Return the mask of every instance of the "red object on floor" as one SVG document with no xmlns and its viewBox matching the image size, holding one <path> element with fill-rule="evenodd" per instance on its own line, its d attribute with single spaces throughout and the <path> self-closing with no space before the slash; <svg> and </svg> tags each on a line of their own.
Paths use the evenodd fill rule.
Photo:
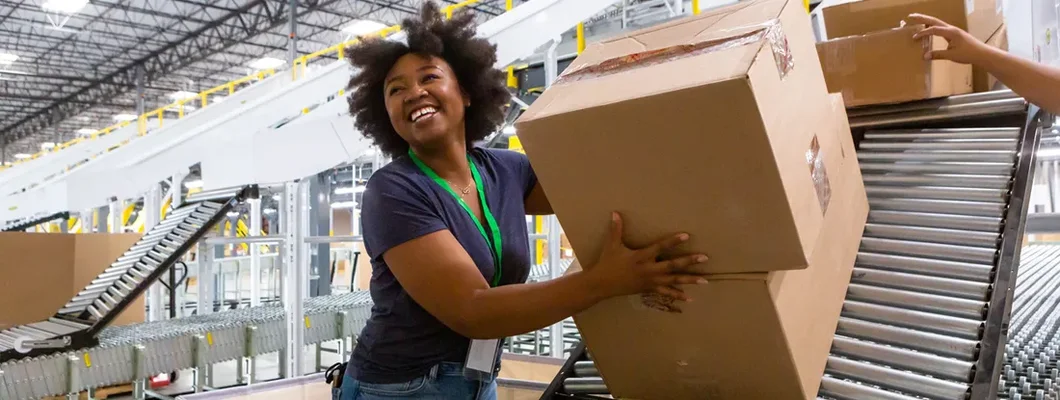
<svg viewBox="0 0 1060 400">
<path fill-rule="evenodd" d="M 150 385 L 151 389 L 156 389 L 166 387 L 172 383 L 170 379 L 169 374 L 161 374 L 150 379 Z"/>
</svg>

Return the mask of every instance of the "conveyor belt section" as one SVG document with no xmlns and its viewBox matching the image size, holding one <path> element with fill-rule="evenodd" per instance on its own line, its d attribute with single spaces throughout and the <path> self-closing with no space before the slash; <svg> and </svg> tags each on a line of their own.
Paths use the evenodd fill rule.
<svg viewBox="0 0 1060 400">
<path fill-rule="evenodd" d="M 556 399 L 573 399 L 586 400 L 607 399 L 611 398 L 608 390 L 587 351 L 584 343 L 579 343 L 572 349 L 571 354 L 559 372 L 542 395 L 541 399 L 545 400 Z"/>
<path fill-rule="evenodd" d="M 257 196 L 257 186 L 250 186 L 204 192 L 191 195 L 183 206 L 168 213 L 166 217 L 67 303 L 49 320 L 11 328 L 0 332 L 0 363 L 15 359 L 92 346 L 96 344 L 96 335 L 186 253 L 208 231 L 222 219 L 231 208 L 248 197 Z"/>
<path fill-rule="evenodd" d="M 1033 158 L 1039 136 L 1036 118 L 1026 126 L 946 129 L 879 129 L 868 127 L 857 153 L 870 203 L 869 217 L 819 393 L 822 398 L 849 399 L 987 399 L 996 394 L 998 345 L 1004 340 L 1003 328 L 1015 265 L 1018 261 Z M 940 119 L 936 123 L 959 123 Z M 997 109 L 984 106 L 984 112 Z M 984 125 L 999 121 L 987 119 Z"/>
<path fill-rule="evenodd" d="M 196 368 L 200 370 L 212 364 L 276 353 L 285 347 L 286 328 L 284 307 L 276 305 L 242 309 L 134 325 L 108 327 L 100 332 L 97 346 L 0 363 L 0 400 L 38 399 L 75 393 L 89 389 L 130 383 L 160 374 Z M 305 318 L 297 323 L 305 325 L 305 344 L 309 345 L 354 337 L 360 333 L 371 314 L 372 299 L 367 291 L 349 293 L 307 299 L 304 306 Z"/>
<path fill-rule="evenodd" d="M 69 219 L 69 212 L 59 212 L 47 216 L 30 219 L 10 221 L 0 230 L 0 232 L 11 232 L 24 231 L 29 228 L 40 224 L 50 222 L 59 219 L 65 222 Z"/>
<path fill-rule="evenodd" d="M 1028 400 L 1060 399 L 1060 366 L 1057 361 L 1060 350 L 1060 244 L 1039 244 L 1024 248 L 1014 297 L 1009 339 L 1005 349 L 1005 357 L 998 394 L 1001 399 Z"/>
</svg>

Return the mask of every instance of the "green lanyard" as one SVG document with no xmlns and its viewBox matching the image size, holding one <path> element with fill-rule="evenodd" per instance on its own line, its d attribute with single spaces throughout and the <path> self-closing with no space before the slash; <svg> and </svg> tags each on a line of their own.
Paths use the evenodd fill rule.
<svg viewBox="0 0 1060 400">
<path fill-rule="evenodd" d="M 428 166 L 423 163 L 410 149 L 408 154 L 421 171 L 452 195 L 467 213 L 478 229 L 492 252 L 495 269 L 494 278 L 490 286 L 495 287 L 499 285 L 502 272 L 502 237 L 497 223 L 488 206 L 481 177 L 476 165 L 469 156 L 467 157 L 480 201 L 483 213 L 492 235 L 488 234 L 478 219 L 464 200 L 456 194 L 447 182 L 439 176 Z"/>
</svg>

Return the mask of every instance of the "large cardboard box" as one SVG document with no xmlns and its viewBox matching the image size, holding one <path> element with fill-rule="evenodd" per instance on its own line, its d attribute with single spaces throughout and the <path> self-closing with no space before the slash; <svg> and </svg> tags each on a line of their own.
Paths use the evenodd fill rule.
<svg viewBox="0 0 1060 400">
<path fill-rule="evenodd" d="M 972 92 L 972 66 L 944 60 L 924 60 L 924 54 L 930 49 L 946 49 L 945 39 L 935 37 L 913 39 L 913 35 L 924 26 L 917 25 L 854 36 L 850 36 L 818 43 L 817 48 L 829 92 L 842 94 L 847 107 L 875 104 L 893 103 L 962 94 Z"/>
<path fill-rule="evenodd" d="M 998 81 L 995 77 L 989 74 L 982 67 L 973 66 L 973 87 L 975 92 L 983 92 L 1002 89 L 1004 85 Z M 1008 51 L 1008 45 L 1007 26 L 1003 24 L 985 43 L 990 46 L 1001 50 Z"/>
<path fill-rule="evenodd" d="M 694 301 L 678 305 L 680 311 L 666 312 L 644 306 L 641 295 L 609 299 L 573 317 L 603 379 L 616 398 L 647 400 L 718 399 L 815 399 L 850 279 L 868 212 L 868 205 L 842 100 L 836 95 L 831 115 L 818 114 L 822 135 L 837 136 L 842 143 L 841 150 L 832 155 L 836 162 L 832 171 L 833 203 L 826 214 L 821 237 L 812 253 L 810 267 L 804 270 L 710 276 L 706 284 L 684 286 Z M 581 269 L 576 261 L 570 271 Z"/>
<path fill-rule="evenodd" d="M 68 234 L 4 232 L 0 234 L 0 292 L 0 329 L 44 320 L 50 317 L 108 267 L 140 238 L 140 234 Z M 144 321 L 144 304 L 142 296 L 129 305 L 128 309 L 114 320 L 113 325 L 125 325 Z"/>
<path fill-rule="evenodd" d="M 831 6 L 821 10 L 828 38 L 837 38 L 864 34 L 898 27 L 907 16 L 913 13 L 919 13 L 933 16 L 955 26 L 968 31 L 979 40 L 987 40 L 1003 22 L 1003 16 L 996 0 L 859 0 Z"/>
<path fill-rule="evenodd" d="M 830 191 L 837 159 L 827 155 L 840 152 L 835 136 L 821 128 L 818 118 L 830 108 L 827 91 L 817 56 L 808 16 L 800 0 L 757 0 L 744 2 L 595 44 L 584 51 L 549 89 L 517 121 L 518 135 L 582 265 L 593 265 L 609 229 L 612 210 L 623 213 L 629 244 L 643 246 L 675 232 L 688 232 L 692 238 L 676 251 L 706 253 L 711 259 L 705 270 L 715 273 L 738 273 L 805 268 L 818 238 L 826 209 L 831 208 Z"/>
</svg>

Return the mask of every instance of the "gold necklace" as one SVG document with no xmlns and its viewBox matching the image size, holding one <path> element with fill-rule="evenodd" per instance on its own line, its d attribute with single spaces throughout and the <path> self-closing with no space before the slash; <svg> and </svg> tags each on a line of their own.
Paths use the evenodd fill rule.
<svg viewBox="0 0 1060 400">
<path fill-rule="evenodd" d="M 461 189 L 459 189 L 459 192 L 463 195 L 467 195 L 469 194 L 471 189 L 472 183 L 469 183 Z M 455 188 L 457 185 L 452 182 L 453 181 L 448 181 L 451 186 Z"/>
</svg>

